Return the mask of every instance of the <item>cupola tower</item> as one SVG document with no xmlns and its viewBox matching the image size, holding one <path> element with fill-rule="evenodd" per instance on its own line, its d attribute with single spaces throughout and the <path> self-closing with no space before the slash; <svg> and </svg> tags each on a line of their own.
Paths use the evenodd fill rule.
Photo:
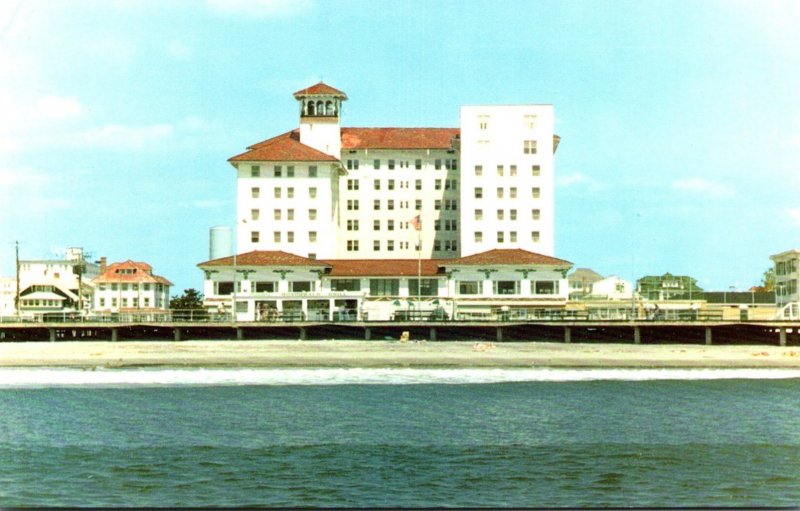
<svg viewBox="0 0 800 511">
<path fill-rule="evenodd" d="M 300 109 L 300 142 L 336 158 L 341 158 L 341 144 L 340 119 L 342 101 L 348 100 L 346 94 L 322 82 L 296 92 L 293 97 L 298 101 Z"/>
</svg>

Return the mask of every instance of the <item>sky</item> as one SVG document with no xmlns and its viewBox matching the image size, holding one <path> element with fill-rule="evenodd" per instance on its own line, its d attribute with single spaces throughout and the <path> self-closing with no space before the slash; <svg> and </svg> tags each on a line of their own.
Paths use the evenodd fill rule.
<svg viewBox="0 0 800 511">
<path fill-rule="evenodd" d="M 298 109 L 291 93 L 322 80 L 348 94 L 342 126 L 458 127 L 460 105 L 553 103 L 561 142 L 555 159 L 556 189 L 555 256 L 601 273 L 631 279 L 666 273 L 692 275 L 705 290 L 746 289 L 759 283 L 772 254 L 800 247 L 800 7 L 800 2 L 769 0 L 460 1 L 406 0 L 0 0 L 0 276 L 13 276 L 15 241 L 23 259 L 61 258 L 66 247 L 83 247 L 93 259 L 146 261 L 175 284 L 173 294 L 202 286 L 203 275 L 195 265 L 208 259 L 208 228 L 235 223 L 235 176 L 227 160 L 251 144 L 298 127 Z"/>
</svg>

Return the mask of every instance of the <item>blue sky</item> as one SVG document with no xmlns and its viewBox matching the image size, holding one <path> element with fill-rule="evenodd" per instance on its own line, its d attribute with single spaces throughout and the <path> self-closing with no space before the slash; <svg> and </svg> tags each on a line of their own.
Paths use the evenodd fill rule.
<svg viewBox="0 0 800 511">
<path fill-rule="evenodd" d="M 458 126 L 461 104 L 553 103 L 562 142 L 556 156 L 556 255 L 604 274 L 628 278 L 668 272 L 693 275 L 705 289 L 747 288 L 758 283 L 771 254 L 800 246 L 800 1 L 494 1 L 142 0 L 0 0 L 0 275 L 13 275 L 14 241 L 19 240 L 23 259 L 51 258 L 68 246 L 82 246 L 96 258 L 144 260 L 177 285 L 175 291 L 202 286 L 202 273 L 194 266 L 208 258 L 208 228 L 234 224 L 234 173 L 226 160 L 250 144 L 297 127 L 297 108 L 291 93 L 322 79 L 348 93 L 343 126 Z"/>
</svg>

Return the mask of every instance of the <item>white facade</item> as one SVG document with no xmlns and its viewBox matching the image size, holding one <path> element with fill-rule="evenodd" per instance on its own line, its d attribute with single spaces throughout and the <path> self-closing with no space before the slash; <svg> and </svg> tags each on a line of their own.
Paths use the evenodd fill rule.
<svg viewBox="0 0 800 511">
<path fill-rule="evenodd" d="M 548 255 L 554 254 L 554 141 L 553 134 L 554 120 L 553 107 L 548 105 L 462 106 L 461 111 L 461 146 L 462 256 L 497 248 L 519 248 Z"/>
<path fill-rule="evenodd" d="M 129 261 L 109 265 L 93 282 L 95 289 L 93 300 L 93 308 L 96 313 L 104 313 L 166 311 L 169 307 L 169 295 L 171 284 L 167 279 L 152 274 L 152 267 L 147 263 Z"/>
<path fill-rule="evenodd" d="M 631 282 L 613 275 L 593 283 L 591 291 L 588 296 L 589 299 L 622 300 L 632 300 L 633 286 Z"/>
<path fill-rule="evenodd" d="M 775 280 L 776 304 L 780 310 L 791 304 L 795 304 L 793 308 L 790 312 L 790 315 L 794 315 L 800 301 L 800 250 L 794 249 L 770 256 L 775 265 Z"/>
<path fill-rule="evenodd" d="M 81 313 L 82 306 L 84 314 L 90 310 L 93 292 L 91 281 L 100 274 L 100 264 L 85 261 L 82 248 L 69 248 L 64 260 L 20 260 L 19 269 L 19 287 L 20 291 L 19 314 L 23 316 L 33 316 L 44 313 L 71 312 Z"/>
<path fill-rule="evenodd" d="M 16 298 L 16 277 L 0 277 L 0 317 L 7 316 L 12 316 L 16 314 L 15 302 Z"/>
<path fill-rule="evenodd" d="M 331 258 L 370 259 L 403 258 L 455 258 L 497 248 L 508 249 L 519 248 L 551 256 L 554 250 L 553 135 L 554 113 L 551 105 L 462 106 L 460 128 L 344 128 L 340 126 L 341 103 L 347 95 L 321 83 L 295 93 L 300 113 L 299 129 L 250 146 L 249 151 L 229 160 L 237 170 L 237 254 L 257 250 L 282 250 L 314 259 Z"/>
</svg>

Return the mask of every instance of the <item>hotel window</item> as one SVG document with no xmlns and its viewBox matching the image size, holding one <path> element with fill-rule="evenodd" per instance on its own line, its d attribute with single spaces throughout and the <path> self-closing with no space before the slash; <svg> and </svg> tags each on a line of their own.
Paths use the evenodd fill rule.
<svg viewBox="0 0 800 511">
<path fill-rule="evenodd" d="M 458 294 L 463 295 L 477 295 L 481 294 L 482 282 L 480 281 L 458 281 L 457 284 Z"/>
<path fill-rule="evenodd" d="M 536 199 L 540 198 L 540 189 L 539 187 L 535 187 L 533 188 L 532 189 L 532 198 Z"/>
<path fill-rule="evenodd" d="M 395 188 L 395 180 L 393 179 L 389 179 L 387 185 L 388 190 L 394 190 Z"/>
<path fill-rule="evenodd" d="M 258 209 L 251 209 L 251 219 L 255 221 L 259 220 L 260 214 L 260 210 Z"/>
<path fill-rule="evenodd" d="M 498 209 L 497 212 L 497 219 L 499 220 L 503 220 L 504 218 L 504 210 L 502 209 Z"/>
<path fill-rule="evenodd" d="M 416 159 L 415 162 L 415 169 L 417 170 L 421 170 L 422 166 L 422 160 L 420 159 Z"/>
<path fill-rule="evenodd" d="M 380 181 L 379 179 L 375 179 L 374 181 L 373 179 L 373 186 L 374 190 L 379 191 L 381 188 Z"/>
<path fill-rule="evenodd" d="M 449 210 L 456 211 L 458 210 L 458 201 L 457 199 L 454 199 L 450 200 L 445 200 L 445 210 Z"/>
<path fill-rule="evenodd" d="M 128 298 L 124 297 L 122 299 L 122 304 L 121 302 L 122 307 L 127 307 L 128 305 Z M 38 303 L 37 304 L 38 306 Z"/>
<path fill-rule="evenodd" d="M 114 283 L 112 283 L 111 286 L 111 290 L 114 291 L 118 289 L 118 284 Z"/>
<path fill-rule="evenodd" d="M 540 233 L 537 231 L 533 231 L 531 234 L 531 236 L 532 242 L 537 243 L 540 241 Z"/>
<path fill-rule="evenodd" d="M 445 243 L 445 250 L 448 251 L 457 251 L 457 241 L 455 240 L 446 240 Z"/>
<path fill-rule="evenodd" d="M 535 220 L 539 220 L 540 218 L 540 210 L 538 209 L 533 209 L 532 212 L 532 219 Z"/>
<path fill-rule="evenodd" d="M 510 212 L 510 220 L 517 220 L 517 210 L 515 209 L 511 209 Z"/>
<path fill-rule="evenodd" d="M 477 199 L 481 199 L 483 196 L 483 191 L 482 187 L 476 187 L 474 190 L 474 197 Z"/>
<path fill-rule="evenodd" d="M 317 196 L 317 188 L 315 187 L 310 187 L 309 190 L 309 197 L 312 198 L 316 198 Z"/>
<path fill-rule="evenodd" d="M 482 243 L 483 241 L 483 233 L 480 231 L 476 231 L 474 234 L 474 241 L 477 243 Z"/>
<path fill-rule="evenodd" d="M 294 177 L 295 177 L 295 170 L 294 166 L 287 166 L 287 177 L 291 178 Z"/>
<path fill-rule="evenodd" d="M 387 209 L 390 210 L 394 210 L 394 200 L 392 199 L 388 199 L 387 202 Z"/>
<path fill-rule="evenodd" d="M 475 176 L 482 176 L 483 172 L 483 170 L 482 165 L 475 165 L 474 170 Z"/>
<path fill-rule="evenodd" d="M 387 230 L 392 231 L 394 230 L 394 220 L 387 220 Z"/>
<path fill-rule="evenodd" d="M 273 239 L 275 243 L 280 243 L 281 241 L 281 232 L 279 231 L 274 231 L 273 235 Z"/>
<path fill-rule="evenodd" d="M 144 283 L 143 286 L 143 290 L 146 291 L 150 291 L 150 284 L 148 283 Z"/>
<path fill-rule="evenodd" d="M 294 220 L 294 209 L 288 209 L 287 212 L 287 220 L 292 221 Z"/>
<path fill-rule="evenodd" d="M 118 303 L 117 299 L 118 298 L 114 297 L 112 299 L 112 307 L 117 307 Z M 223 293 L 219 293 L 217 294 L 221 294 Z M 230 294 L 229 292 L 228 294 Z"/>
<path fill-rule="evenodd" d="M 422 200 L 420 199 L 416 199 L 415 202 L 415 210 L 419 211 L 420 210 L 422 209 Z"/>
<path fill-rule="evenodd" d="M 388 166 L 389 170 L 393 170 L 395 167 L 395 160 L 393 159 L 389 159 L 388 162 Z"/>
<path fill-rule="evenodd" d="M 524 140 L 523 143 L 523 150 L 524 154 L 537 154 L 537 141 L 535 140 Z"/>
<path fill-rule="evenodd" d="M 442 188 L 442 180 L 440 179 L 436 179 L 435 182 L 435 190 L 441 190 Z"/>
<path fill-rule="evenodd" d="M 437 219 L 435 220 L 434 221 L 434 231 L 440 231 L 441 229 L 441 220 Z"/>
<path fill-rule="evenodd" d="M 369 282 L 371 296 L 395 296 L 399 295 L 399 279 L 370 279 Z"/>
<path fill-rule="evenodd" d="M 359 249 L 359 241 L 357 240 L 347 240 L 347 251 L 358 251 Z"/>
<path fill-rule="evenodd" d="M 415 189 L 417 190 L 421 190 L 422 188 L 422 182 L 420 179 L 416 179 L 415 182 Z"/>
<path fill-rule="evenodd" d="M 394 251 L 394 240 L 387 240 L 387 251 Z"/>
<path fill-rule="evenodd" d="M 380 210 L 380 201 L 379 199 L 375 199 L 373 202 L 373 209 L 376 210 Z"/>
<path fill-rule="evenodd" d="M 504 166 L 502 165 L 497 165 L 497 174 L 500 178 L 501 177 L 504 175 Z"/>
<path fill-rule="evenodd" d="M 380 229 L 380 220 L 374 220 L 373 223 L 373 230 L 375 231 L 379 231 Z"/>
<path fill-rule="evenodd" d="M 315 231 L 309 231 L 308 235 L 309 241 L 310 242 L 316 242 L 317 240 L 317 232 Z"/>
<path fill-rule="evenodd" d="M 290 292 L 309 292 L 314 291 L 315 283 L 311 281 L 290 281 L 289 286 Z"/>
<path fill-rule="evenodd" d="M 409 296 L 438 296 L 438 280 L 435 278 L 408 278 L 409 292 Z"/>
<path fill-rule="evenodd" d="M 502 199 L 504 196 L 504 190 L 501 186 L 496 189 L 497 197 L 498 198 Z"/>
<path fill-rule="evenodd" d="M 255 293 L 270 293 L 277 292 L 278 289 L 277 282 L 273 281 L 253 281 L 254 289 Z"/>
<path fill-rule="evenodd" d="M 252 165 L 254 166 L 251 166 L 251 177 L 260 177 L 260 166 L 256 165 Z"/>
<path fill-rule="evenodd" d="M 278 199 L 281 198 L 282 194 L 282 190 L 280 187 L 276 187 L 274 190 L 274 198 Z"/>
<path fill-rule="evenodd" d="M 516 176 L 517 174 L 517 166 L 515 165 L 510 165 L 509 174 L 511 176 Z"/>
<path fill-rule="evenodd" d="M 347 220 L 347 230 L 350 231 L 358 231 L 359 229 L 359 220 Z"/>
<path fill-rule="evenodd" d="M 457 159 L 450 159 L 446 160 L 446 168 L 449 170 L 458 170 Z"/>
<path fill-rule="evenodd" d="M 483 210 L 481 209 L 476 209 L 475 211 L 474 209 L 474 214 L 475 220 L 479 221 L 483 219 Z"/>
<path fill-rule="evenodd" d="M 288 187 L 287 190 L 287 197 L 290 198 L 294 198 L 294 188 L 292 187 Z"/>
<path fill-rule="evenodd" d="M 375 159 L 373 162 L 373 168 L 376 170 L 380 168 L 381 164 L 381 160 L 379 159 Z"/>
<path fill-rule="evenodd" d="M 445 189 L 448 190 L 457 190 L 457 182 L 456 178 L 451 180 L 446 180 L 445 183 Z"/>
<path fill-rule="evenodd" d="M 278 178 L 282 177 L 282 167 L 280 166 L 274 166 L 274 177 Z"/>
<path fill-rule="evenodd" d="M 309 220 L 315 220 L 317 217 L 317 210 L 315 209 L 311 209 L 308 211 L 309 215 Z"/>
<path fill-rule="evenodd" d="M 434 240 L 433 246 L 433 250 L 436 251 L 440 251 L 441 249 L 441 241 L 439 240 Z"/>
<path fill-rule="evenodd" d="M 534 294 L 540 295 L 550 295 L 558 293 L 558 281 L 536 281 L 534 288 Z"/>
<path fill-rule="evenodd" d="M 499 243 L 503 243 L 504 241 L 504 234 L 502 231 L 498 231 L 497 234 L 497 242 Z"/>
<path fill-rule="evenodd" d="M 440 159 L 435 159 L 435 170 L 441 170 L 442 166 L 442 160 Z"/>
<path fill-rule="evenodd" d="M 380 240 L 374 240 L 373 243 L 373 251 L 380 251 Z"/>
<path fill-rule="evenodd" d="M 514 243 L 517 242 L 517 233 L 516 231 L 512 231 L 509 233 L 510 237 L 510 242 Z"/>
<path fill-rule="evenodd" d="M 105 298 L 99 298 L 99 305 L 100 307 L 104 307 L 105 305 Z"/>
<path fill-rule="evenodd" d="M 258 187 L 252 187 L 251 190 L 251 197 L 254 198 L 259 198 L 260 196 L 260 188 Z"/>
<path fill-rule="evenodd" d="M 540 165 L 532 165 L 531 170 L 532 168 L 532 176 L 536 177 L 539 176 L 540 176 L 541 170 Z"/>
<path fill-rule="evenodd" d="M 318 173 L 318 171 L 317 166 L 313 165 L 311 166 L 309 166 L 308 173 L 308 174 L 310 178 L 314 178 L 317 177 Z"/>
<path fill-rule="evenodd" d="M 361 283 L 360 279 L 331 279 L 331 291 L 361 291 Z"/>
<path fill-rule="evenodd" d="M 128 284 L 126 283 L 124 283 L 120 285 L 121 290 L 123 291 L 127 291 L 128 289 Z"/>
<path fill-rule="evenodd" d="M 252 231 L 251 234 L 251 242 L 254 243 L 258 243 L 260 238 L 260 234 L 259 231 Z"/>
<path fill-rule="evenodd" d="M 512 198 L 517 198 L 517 188 L 515 187 L 510 187 L 509 192 L 509 197 Z"/>
<path fill-rule="evenodd" d="M 347 202 L 347 210 L 359 210 L 359 201 L 357 200 L 348 199 Z"/>
<path fill-rule="evenodd" d="M 537 119 L 537 115 L 529 114 L 527 114 L 523 116 L 524 126 L 528 129 L 534 129 L 536 126 Z"/>
<path fill-rule="evenodd" d="M 358 180 L 354 179 L 348 179 L 347 182 L 347 189 L 350 190 L 359 190 L 359 184 Z"/>
<path fill-rule="evenodd" d="M 355 159 L 357 160 L 347 160 L 347 169 L 350 170 L 358 170 L 359 166 L 359 160 Z"/>
<path fill-rule="evenodd" d="M 148 297 L 144 297 L 144 305 L 145 307 L 149 307 L 150 305 L 150 298 Z"/>
<path fill-rule="evenodd" d="M 434 202 L 434 210 L 441 210 L 442 202 L 441 200 L 437 199 Z"/>
<path fill-rule="evenodd" d="M 452 219 L 450 220 L 445 220 L 445 230 L 448 231 L 456 231 L 458 230 L 457 221 L 458 220 Z"/>
<path fill-rule="evenodd" d="M 274 220 L 279 221 L 280 221 L 282 217 L 282 213 L 280 209 L 275 209 L 274 212 Z"/>
<path fill-rule="evenodd" d="M 494 293 L 496 295 L 514 295 L 519 294 L 519 281 L 493 281 Z"/>
</svg>

